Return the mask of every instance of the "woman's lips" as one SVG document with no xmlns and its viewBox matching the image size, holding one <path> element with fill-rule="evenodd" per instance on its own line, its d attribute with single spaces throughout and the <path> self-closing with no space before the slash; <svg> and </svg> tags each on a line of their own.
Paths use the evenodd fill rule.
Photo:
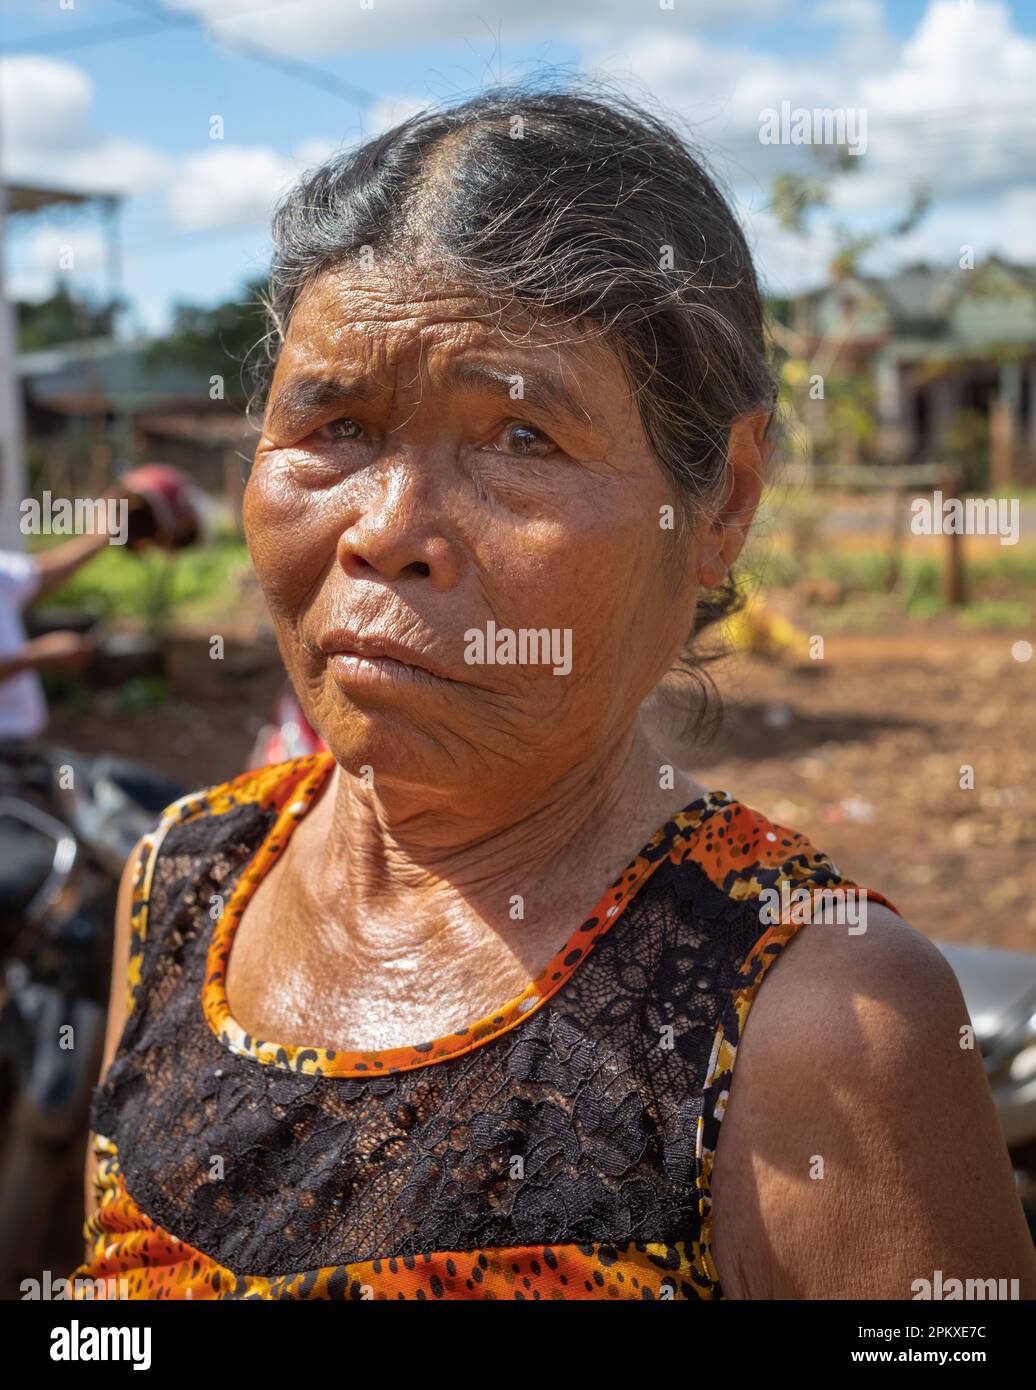
<svg viewBox="0 0 1036 1390">
<path fill-rule="evenodd" d="M 455 683 L 422 667 L 394 657 L 347 651 L 334 651 L 329 658 L 328 665 L 337 684 L 345 689 L 360 686 L 393 685 L 417 685 L 442 687 Z"/>
</svg>

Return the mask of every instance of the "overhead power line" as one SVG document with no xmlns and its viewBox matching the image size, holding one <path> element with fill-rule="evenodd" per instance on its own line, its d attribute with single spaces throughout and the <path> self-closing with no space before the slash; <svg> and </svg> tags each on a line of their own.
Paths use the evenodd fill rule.
<svg viewBox="0 0 1036 1390">
<path fill-rule="evenodd" d="M 163 4 L 137 0 L 119 0 L 139 13 L 141 19 L 93 26 L 63 34 L 39 34 L 20 41 L 12 53 L 57 51 L 152 36 L 172 28 L 205 32 L 203 21 L 197 15 L 170 10 Z M 346 81 L 316 65 L 287 57 L 264 45 L 231 36 L 221 29 L 217 41 L 224 48 L 284 73 L 354 105 L 366 106 L 375 100 L 374 94 Z M 235 18 L 243 18 L 254 13 L 297 3 L 302 0 L 280 0 L 276 5 L 269 1 L 235 14 Z"/>
<path fill-rule="evenodd" d="M 141 19 L 92 26 L 82 29 L 70 28 L 68 33 L 51 33 L 30 36 L 19 40 L 14 53 L 58 51 L 150 35 L 167 27 L 166 21 Z"/>
<path fill-rule="evenodd" d="M 376 100 L 374 94 L 345 81 L 317 66 L 297 59 L 288 58 L 265 46 L 250 40 L 234 38 L 221 29 L 218 42 L 224 47 L 269 67 L 274 68 L 353 104 L 364 106 Z M 166 5 L 148 0 L 120 0 L 121 3 L 153 20 L 158 19 L 172 27 L 191 28 L 204 32 L 204 25 L 198 17 L 192 14 L 169 10 Z M 269 9 L 271 5 L 261 5 L 255 9 Z"/>
</svg>

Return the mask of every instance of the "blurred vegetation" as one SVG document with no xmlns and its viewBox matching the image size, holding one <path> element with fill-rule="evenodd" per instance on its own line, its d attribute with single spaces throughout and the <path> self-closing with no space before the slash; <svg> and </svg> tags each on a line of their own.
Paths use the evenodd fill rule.
<svg viewBox="0 0 1036 1390">
<path fill-rule="evenodd" d="M 204 546 L 170 553 L 154 550 L 137 554 L 118 546 L 108 546 L 47 600 L 47 608 L 64 606 L 88 610 L 104 621 L 137 620 L 151 630 L 163 630 L 175 620 L 185 621 L 225 615 L 234 608 L 242 586 L 253 572 L 244 539 L 237 532 L 223 531 Z"/>
<path fill-rule="evenodd" d="M 262 359 L 261 341 L 267 331 L 261 296 L 266 286 L 266 279 L 258 279 L 245 284 L 239 297 L 208 308 L 182 302 L 174 306 L 172 327 L 169 332 L 149 344 L 144 359 L 151 365 L 176 364 L 207 374 L 220 362 L 232 364 L 236 370 L 227 373 L 228 396 L 248 397 L 253 389 L 252 370 Z"/>
<path fill-rule="evenodd" d="M 1036 548 L 991 548 L 967 557 L 967 576 L 970 598 L 965 609 L 952 609 L 943 597 L 943 563 L 940 554 L 903 554 L 895 587 L 889 588 L 889 553 L 886 545 L 847 549 L 828 540 L 816 544 L 810 553 L 797 552 L 792 544 L 757 543 L 747 554 L 743 567 L 762 590 L 799 590 L 809 612 L 823 612 L 824 631 L 894 631 L 904 616 L 917 620 L 948 617 L 961 626 L 991 630 L 1024 627 L 1036 621 Z M 790 540 L 791 530 L 785 523 L 785 539 Z"/>
<path fill-rule="evenodd" d="M 805 488 L 772 488 L 765 493 L 754 533 L 749 539 L 741 569 L 760 591 L 784 591 L 792 596 L 801 613 L 823 614 L 824 631 L 863 632 L 897 631 L 905 618 L 921 622 L 938 618 L 968 629 L 1009 629 L 1030 626 L 1036 619 L 1036 546 L 966 546 L 967 607 L 951 608 L 944 599 L 944 555 L 939 545 L 921 550 L 905 544 L 892 568 L 888 538 L 876 532 L 871 542 L 853 536 L 851 544 L 825 524 L 833 498 Z M 1036 503 L 1036 491 L 1008 490 L 1023 505 Z"/>
<path fill-rule="evenodd" d="M 154 367 L 169 365 L 184 367 L 207 377 L 215 365 L 223 364 L 229 398 L 245 398 L 253 389 L 250 368 L 262 356 L 260 344 L 267 330 L 261 297 L 266 287 L 265 277 L 245 283 L 238 297 L 208 307 L 184 302 L 174 305 L 170 331 L 151 341 L 144 350 L 144 364 Z M 85 339 L 111 336 L 113 317 L 123 305 L 120 301 L 104 302 L 74 296 L 62 281 L 53 295 L 39 302 L 17 302 L 19 352 L 28 352 Z"/>
<path fill-rule="evenodd" d="M 990 426 L 988 415 L 978 410 L 961 410 L 954 415 L 944 429 L 940 438 L 940 456 L 949 464 L 959 468 L 963 491 L 985 490 L 989 484 Z"/>
<path fill-rule="evenodd" d="M 841 365 L 837 341 L 825 337 L 813 342 L 811 333 L 801 332 L 808 295 L 769 301 L 769 335 L 777 351 L 781 411 L 791 427 L 788 433 L 789 456 L 807 465 L 840 463 L 849 466 L 875 460 L 878 440 L 875 384 L 871 372 Z M 770 183 L 770 210 L 780 228 L 807 240 L 818 211 L 832 211 L 839 183 L 859 175 L 866 156 L 852 155 L 845 146 L 814 144 L 809 147 L 814 164 L 813 171 L 779 172 Z M 834 247 L 825 273 L 829 283 L 837 283 L 859 273 L 864 257 L 909 235 L 929 212 L 930 192 L 922 183 L 911 188 L 906 208 L 885 225 L 861 235 L 836 218 L 830 227 Z"/>
<path fill-rule="evenodd" d="M 19 352 L 31 352 L 74 341 L 110 335 L 113 315 L 122 305 L 118 302 L 96 303 L 86 298 L 74 297 L 63 282 L 59 282 L 57 290 L 46 299 L 36 302 L 19 301 L 16 305 Z"/>
</svg>

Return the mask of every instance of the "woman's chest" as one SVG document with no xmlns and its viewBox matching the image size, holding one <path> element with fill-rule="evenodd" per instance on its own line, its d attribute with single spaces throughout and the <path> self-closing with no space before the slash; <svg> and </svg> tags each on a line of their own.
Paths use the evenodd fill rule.
<svg viewBox="0 0 1036 1390">
<path fill-rule="evenodd" d="M 287 1044 L 350 1051 L 400 1048 L 451 1035 L 489 1016 L 522 993 L 553 955 L 565 929 L 552 923 L 505 937 L 481 923 L 431 918 L 421 921 L 397 909 L 390 920 L 364 922 L 360 930 L 351 930 L 345 916 L 334 924 L 309 911 L 297 912 L 287 896 L 267 882 L 260 884 L 235 930 L 226 973 L 227 998 L 232 1015 L 255 1036 L 276 1039 Z"/>
<path fill-rule="evenodd" d="M 637 1242 L 683 1252 L 676 1265 L 692 1257 L 699 1230 L 694 1138 L 699 1110 L 699 1076 L 670 1057 L 663 1076 L 653 1057 L 549 1007 L 497 1039 L 429 1066 L 388 1075 L 329 1076 L 299 1072 L 229 1052 L 220 1038 L 180 1028 L 177 1037 L 148 1038 L 113 1070 L 96 1117 L 97 1130 L 116 1140 L 130 1192 L 153 1221 L 229 1269 L 264 1276 L 417 1254 L 581 1245 L 620 1249 Z"/>
<path fill-rule="evenodd" d="M 275 1029 L 243 1031 L 220 997 L 224 933 L 198 905 L 206 895 L 181 885 L 178 908 L 160 895 L 156 900 L 135 1018 L 97 1104 L 93 1129 L 116 1142 L 128 1188 L 151 1220 L 228 1269 L 262 1277 L 440 1253 L 537 1251 L 585 1247 L 607 1253 L 635 1248 L 665 1269 L 704 1268 L 699 1146 L 716 1024 L 731 985 L 721 947 L 693 934 L 675 917 L 661 878 L 657 895 L 645 895 L 593 947 L 556 963 L 559 974 L 539 982 L 528 1012 L 518 1009 L 397 1055 L 373 1050 L 343 1054 L 317 1047 L 308 1025 L 299 1047 L 288 1047 Z M 277 957 L 257 952 L 256 968 L 279 975 Z M 175 960 L 182 974 L 173 990 L 165 963 Z"/>
</svg>

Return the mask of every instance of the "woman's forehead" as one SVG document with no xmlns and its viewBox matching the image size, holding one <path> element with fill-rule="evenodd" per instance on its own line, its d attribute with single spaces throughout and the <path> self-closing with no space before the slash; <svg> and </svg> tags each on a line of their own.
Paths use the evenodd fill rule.
<svg viewBox="0 0 1036 1390">
<path fill-rule="evenodd" d="M 465 287 L 426 274 L 406 277 L 354 269 L 327 271 L 303 291 L 294 309 L 276 373 L 282 382 L 288 373 L 307 371 L 375 374 L 405 366 L 422 374 L 442 375 L 455 387 L 490 387 L 502 381 L 516 400 L 539 388 L 561 401 L 567 393 L 573 403 L 587 404 L 578 382 L 592 381 L 596 387 L 626 394 L 625 373 L 617 357 L 598 331 L 572 323 L 562 324 L 528 306 L 513 304 L 504 309 Z"/>
<path fill-rule="evenodd" d="M 359 332 L 403 340 L 420 335 L 431 336 L 438 330 L 445 339 L 491 342 L 516 351 L 529 346 L 588 356 L 612 355 L 598 329 L 514 300 L 502 305 L 471 287 L 456 284 L 430 272 L 350 269 L 327 270 L 303 290 L 291 315 L 286 342 L 310 338 L 330 341 Z"/>
</svg>

